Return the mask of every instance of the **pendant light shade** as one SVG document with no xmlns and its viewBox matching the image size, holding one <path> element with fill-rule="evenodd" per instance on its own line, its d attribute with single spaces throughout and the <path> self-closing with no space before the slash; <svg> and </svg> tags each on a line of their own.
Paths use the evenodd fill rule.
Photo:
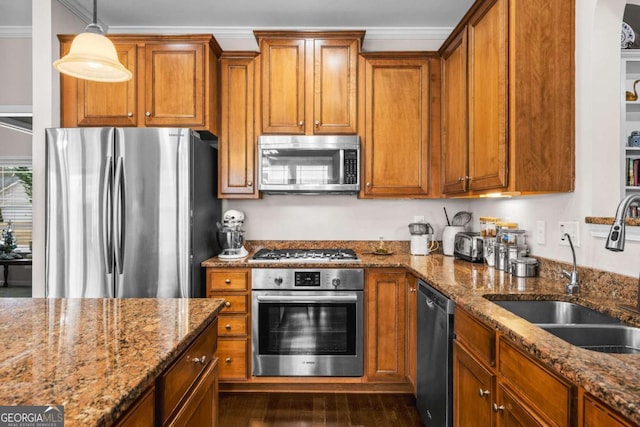
<svg viewBox="0 0 640 427">
<path fill-rule="evenodd" d="M 68 54 L 53 63 L 54 68 L 60 72 L 81 79 L 103 82 L 123 82 L 132 79 L 132 73 L 120 63 L 113 43 L 104 35 L 104 31 L 97 23 L 96 0 L 94 0 L 94 8 L 93 23 L 87 26 L 84 31 L 76 36 L 72 43 Z"/>
</svg>

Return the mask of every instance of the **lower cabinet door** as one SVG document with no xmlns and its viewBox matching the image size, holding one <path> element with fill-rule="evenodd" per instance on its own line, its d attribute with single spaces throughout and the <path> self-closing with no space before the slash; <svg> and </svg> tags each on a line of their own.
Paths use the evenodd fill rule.
<svg viewBox="0 0 640 427">
<path fill-rule="evenodd" d="M 454 380 L 453 399 L 454 405 L 453 414 L 454 426 L 459 427 L 488 427 L 493 425 L 492 419 L 493 417 L 492 404 L 495 398 L 494 393 L 495 375 L 472 357 L 459 343 L 454 341 L 453 358 L 453 370 Z"/>
<path fill-rule="evenodd" d="M 545 426 L 550 425 L 535 416 L 533 411 L 528 409 L 519 399 L 516 394 L 510 391 L 510 389 L 503 384 L 501 382 L 498 386 L 497 401 L 494 405 L 494 409 L 497 414 L 497 427 L 513 427 L 520 426 L 524 427 Z"/>
<path fill-rule="evenodd" d="M 218 360 L 214 359 L 205 370 L 192 391 L 174 418 L 166 425 L 178 427 L 185 426 L 212 427 L 217 426 L 218 400 L 218 383 L 217 374 Z"/>
</svg>

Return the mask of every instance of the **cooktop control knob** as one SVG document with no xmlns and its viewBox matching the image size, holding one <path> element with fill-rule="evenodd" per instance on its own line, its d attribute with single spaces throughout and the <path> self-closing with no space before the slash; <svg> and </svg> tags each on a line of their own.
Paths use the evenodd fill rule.
<svg viewBox="0 0 640 427">
<path fill-rule="evenodd" d="M 338 288 L 340 286 L 340 282 L 341 282 L 339 278 L 334 278 L 331 283 L 334 288 Z"/>
<path fill-rule="evenodd" d="M 283 282 L 283 278 L 281 277 L 278 277 L 274 278 L 274 281 L 276 285 L 281 286 Z"/>
</svg>

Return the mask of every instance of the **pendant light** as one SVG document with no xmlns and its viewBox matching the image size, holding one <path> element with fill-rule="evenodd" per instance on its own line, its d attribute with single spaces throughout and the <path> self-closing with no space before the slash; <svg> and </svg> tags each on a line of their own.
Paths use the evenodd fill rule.
<svg viewBox="0 0 640 427">
<path fill-rule="evenodd" d="M 93 1 L 93 22 L 86 27 L 83 32 L 77 35 L 72 43 L 68 54 L 53 63 L 54 68 L 60 72 L 81 79 L 102 82 L 123 82 L 132 79 L 132 73 L 120 63 L 113 43 L 105 36 L 105 32 L 97 22 L 97 0 Z"/>
</svg>

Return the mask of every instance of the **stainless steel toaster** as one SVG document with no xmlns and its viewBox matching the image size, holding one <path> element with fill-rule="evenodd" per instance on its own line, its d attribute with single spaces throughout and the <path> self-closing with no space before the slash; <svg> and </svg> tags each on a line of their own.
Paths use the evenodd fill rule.
<svg viewBox="0 0 640 427">
<path fill-rule="evenodd" d="M 479 232 L 460 232 L 455 235 L 454 244 L 454 256 L 457 258 L 466 260 L 472 262 L 483 262 L 483 239 Z"/>
</svg>

